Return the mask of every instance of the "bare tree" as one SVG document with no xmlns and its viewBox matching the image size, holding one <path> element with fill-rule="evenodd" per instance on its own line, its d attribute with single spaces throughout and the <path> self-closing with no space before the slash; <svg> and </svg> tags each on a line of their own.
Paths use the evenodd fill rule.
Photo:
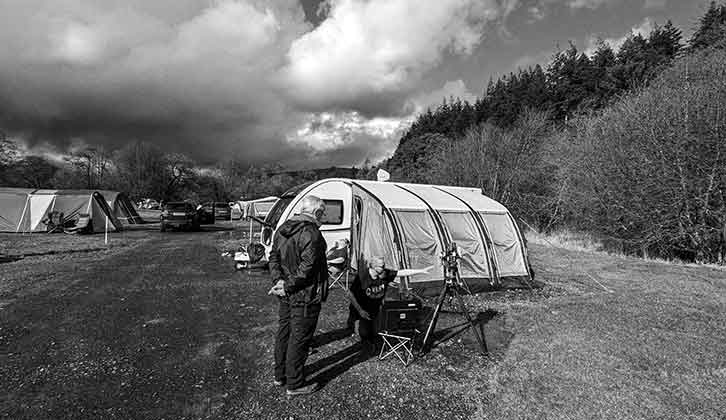
<svg viewBox="0 0 726 420">
<path fill-rule="evenodd" d="M 705 261 L 724 261 L 726 205 L 724 198 L 726 182 L 726 52 L 685 57 L 646 89 L 620 101 L 601 114 L 581 121 L 574 139 L 579 147 L 580 167 L 575 170 L 581 201 L 572 205 L 579 210 L 582 224 L 589 224 L 590 229 L 606 237 L 621 241 L 625 249 L 645 255 L 655 255 Z"/>
<path fill-rule="evenodd" d="M 90 189 L 97 189 L 105 187 L 104 181 L 109 171 L 111 164 L 110 155 L 101 147 L 87 147 L 76 151 L 66 160 L 80 173 L 85 181 L 85 188 Z"/>
</svg>

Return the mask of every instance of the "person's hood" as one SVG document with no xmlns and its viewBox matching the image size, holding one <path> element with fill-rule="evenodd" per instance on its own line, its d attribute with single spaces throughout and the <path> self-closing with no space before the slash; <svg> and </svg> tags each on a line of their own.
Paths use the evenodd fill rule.
<svg viewBox="0 0 726 420">
<path fill-rule="evenodd" d="M 283 223 L 279 229 L 279 233 L 285 237 L 289 237 L 300 231 L 304 226 L 308 224 L 312 224 L 316 226 L 320 225 L 318 221 L 314 217 L 304 214 L 300 214 L 292 217 Z"/>
</svg>

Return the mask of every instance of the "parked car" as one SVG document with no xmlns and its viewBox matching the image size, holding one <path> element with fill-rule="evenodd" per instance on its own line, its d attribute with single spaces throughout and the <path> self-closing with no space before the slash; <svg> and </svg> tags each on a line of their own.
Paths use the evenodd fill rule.
<svg viewBox="0 0 726 420">
<path fill-rule="evenodd" d="M 229 204 L 226 202 L 213 202 L 214 209 L 215 219 L 227 220 L 231 220 L 231 210 Z"/>
<path fill-rule="evenodd" d="M 208 202 L 198 206 L 197 210 L 199 218 L 200 224 L 215 224 L 215 210 L 212 202 Z"/>
<path fill-rule="evenodd" d="M 160 218 L 160 231 L 163 232 L 170 228 L 198 230 L 200 226 L 200 222 L 198 212 L 194 205 L 188 202 L 169 202 L 164 205 Z"/>
</svg>

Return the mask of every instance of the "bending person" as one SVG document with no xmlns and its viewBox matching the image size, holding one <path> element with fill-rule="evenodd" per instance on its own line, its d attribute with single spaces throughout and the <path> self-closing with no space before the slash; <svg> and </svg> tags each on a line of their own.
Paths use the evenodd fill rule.
<svg viewBox="0 0 726 420">
<path fill-rule="evenodd" d="M 376 341 L 375 320 L 389 284 L 395 281 L 396 277 L 404 277 L 422 274 L 428 274 L 435 266 L 430 266 L 423 269 L 409 269 L 395 270 L 386 268 L 384 258 L 379 256 L 370 258 L 366 268 L 358 271 L 348 291 L 350 302 L 347 324 L 349 329 L 353 329 L 355 321 L 359 322 L 358 332 L 365 349 L 370 352 L 375 349 Z"/>
</svg>

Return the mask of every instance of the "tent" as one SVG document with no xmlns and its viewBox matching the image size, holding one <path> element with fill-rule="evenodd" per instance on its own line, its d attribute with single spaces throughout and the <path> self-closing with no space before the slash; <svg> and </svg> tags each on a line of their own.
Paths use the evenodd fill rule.
<svg viewBox="0 0 726 420">
<path fill-rule="evenodd" d="M 143 220 L 139 215 L 133 203 L 124 193 L 116 191 L 103 190 L 98 192 L 102 194 L 115 217 L 124 224 L 142 224 Z"/>
<path fill-rule="evenodd" d="M 452 242 L 457 244 L 461 256 L 459 272 L 473 293 L 494 289 L 524 287 L 532 280 L 526 247 L 521 233 L 509 211 L 501 204 L 482 194 L 479 188 L 470 188 L 343 179 L 328 179 L 316 182 L 302 189 L 295 189 L 281 197 L 267 221 L 275 228 L 299 211 L 303 196 L 314 195 L 325 200 L 327 210 L 320 228 L 330 248 L 336 239 L 347 238 L 351 243 L 351 266 L 355 268 L 372 256 L 383 256 L 388 266 L 402 268 L 421 268 L 433 265 L 438 267 L 427 275 L 410 277 L 410 286 L 423 295 L 434 294 L 439 290 L 444 277 L 440 256 Z M 268 248 L 272 231 L 262 235 L 263 242 Z"/>
<path fill-rule="evenodd" d="M 28 232 L 46 232 L 46 226 L 44 222 L 51 211 L 62 212 L 65 220 L 79 219 L 80 214 L 88 214 L 90 218 L 90 224 L 93 232 L 104 232 L 108 218 L 108 231 L 122 230 L 122 226 L 118 219 L 114 216 L 104 197 L 98 191 L 78 190 L 40 190 L 9 188 L 0 188 L 0 231 L 21 233 Z"/>
<path fill-rule="evenodd" d="M 35 190 L 31 189 L 11 188 L 0 188 L 0 232 L 8 232 L 29 231 L 30 219 L 25 215 L 28 213 L 29 195 Z"/>
<path fill-rule="evenodd" d="M 253 216 L 261 218 L 265 218 L 278 199 L 278 197 L 272 196 L 258 199 L 244 202 L 245 203 L 244 210 L 244 216 L 245 218 Z"/>
</svg>

